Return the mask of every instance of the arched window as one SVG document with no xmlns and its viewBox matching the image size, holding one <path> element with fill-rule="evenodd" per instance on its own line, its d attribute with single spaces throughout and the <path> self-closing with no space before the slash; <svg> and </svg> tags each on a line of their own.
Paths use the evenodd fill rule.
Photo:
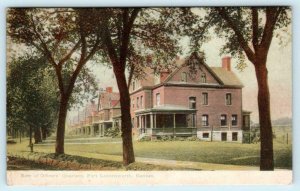
<svg viewBox="0 0 300 191">
<path fill-rule="evenodd" d="M 183 82 L 187 82 L 187 73 L 186 72 L 182 72 L 181 75 L 181 81 Z"/>
<path fill-rule="evenodd" d="M 207 74 L 203 73 L 201 75 L 201 83 L 206 83 L 206 75 Z"/>
</svg>

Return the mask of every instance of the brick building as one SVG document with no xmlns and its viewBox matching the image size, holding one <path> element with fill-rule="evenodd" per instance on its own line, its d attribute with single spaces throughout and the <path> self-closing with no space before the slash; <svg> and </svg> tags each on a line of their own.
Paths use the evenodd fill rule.
<svg viewBox="0 0 300 191">
<path fill-rule="evenodd" d="M 229 141 L 242 142 L 243 130 L 249 130 L 250 126 L 250 112 L 242 112 L 242 91 L 243 85 L 237 77 L 231 70 L 230 56 L 222 58 L 222 67 L 209 67 L 198 53 L 194 53 L 186 59 L 176 59 L 175 63 L 178 67 L 170 71 L 165 70 L 156 75 L 150 67 L 146 69 L 146 78 L 141 80 L 134 80 L 131 85 L 130 93 L 131 97 L 131 112 L 134 135 L 138 137 L 149 136 L 153 138 L 164 135 L 177 136 L 197 136 L 200 140 Z"/>
<path fill-rule="evenodd" d="M 100 91 L 97 101 L 93 101 L 89 104 L 83 110 L 78 112 L 78 116 L 74 117 L 71 123 L 71 132 L 76 135 L 83 136 L 83 135 L 88 136 L 104 136 L 106 130 L 113 127 L 119 127 L 121 114 L 120 110 L 119 93 L 113 92 L 112 87 L 107 87 L 105 91 Z"/>
<path fill-rule="evenodd" d="M 158 69 L 149 66 L 145 68 L 146 78 L 139 80 L 133 80 L 130 86 L 131 108 L 131 113 L 133 128 L 133 134 L 135 138 L 141 138 L 145 136 L 149 136 L 154 139 L 160 136 L 197 136 L 199 139 L 209 141 L 231 141 L 242 142 L 243 134 L 244 130 L 248 131 L 250 128 L 250 112 L 242 111 L 242 91 L 243 85 L 237 77 L 231 70 L 231 57 L 226 57 L 222 58 L 221 67 L 209 67 L 205 62 L 201 54 L 195 53 L 185 59 L 181 59 L 177 58 L 173 63 L 173 69 Z M 112 127 L 120 127 L 121 121 L 121 117 L 119 97 L 119 93 L 113 92 L 111 87 L 107 87 L 105 91 L 99 92 L 98 103 L 96 107 L 94 102 L 87 106 L 85 116 L 80 115 L 79 123 L 73 124 L 76 134 L 95 135 L 104 136 L 105 130 Z"/>
</svg>

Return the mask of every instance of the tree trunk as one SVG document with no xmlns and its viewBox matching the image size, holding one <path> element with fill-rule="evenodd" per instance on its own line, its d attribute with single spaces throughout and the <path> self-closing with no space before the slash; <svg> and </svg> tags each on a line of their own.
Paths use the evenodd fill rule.
<svg viewBox="0 0 300 191">
<path fill-rule="evenodd" d="M 32 126 L 30 126 L 29 129 L 29 145 L 33 144 L 32 143 Z"/>
<path fill-rule="evenodd" d="M 45 127 L 43 128 L 42 129 L 42 140 L 46 140 L 47 136 L 47 128 Z"/>
<path fill-rule="evenodd" d="M 116 70 L 114 70 L 120 94 L 121 114 L 121 121 L 122 119 L 121 128 L 122 135 L 123 149 L 123 163 L 124 165 L 128 165 L 131 163 L 135 162 L 134 152 L 133 148 L 132 139 L 132 127 L 130 111 L 130 98 L 129 91 L 127 87 L 126 78 L 124 73 Z"/>
<path fill-rule="evenodd" d="M 270 96 L 268 84 L 268 72 L 266 66 L 266 55 L 265 58 L 258 58 L 255 64 L 256 75 L 258 86 L 258 102 L 259 116 L 260 130 L 261 148 L 260 153 L 261 151 L 260 164 L 260 170 L 265 171 L 270 170 L 274 170 L 273 147 L 273 142 L 271 118 L 270 109 Z"/>
<path fill-rule="evenodd" d="M 41 128 L 35 128 L 34 133 L 35 144 L 43 142 L 42 141 Z"/>
<path fill-rule="evenodd" d="M 59 109 L 58 124 L 56 134 L 56 140 L 55 153 L 58 154 L 64 154 L 64 142 L 65 128 L 65 124 L 67 113 L 67 104 L 68 100 L 65 96 L 61 95 L 60 107 Z"/>
</svg>

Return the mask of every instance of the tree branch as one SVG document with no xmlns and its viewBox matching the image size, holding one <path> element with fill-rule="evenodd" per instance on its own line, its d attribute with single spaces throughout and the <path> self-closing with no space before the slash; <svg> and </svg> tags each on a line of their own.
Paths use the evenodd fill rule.
<svg viewBox="0 0 300 191">
<path fill-rule="evenodd" d="M 78 41 L 74 46 L 69 52 L 70 53 L 68 53 L 59 61 L 58 65 L 62 65 L 68 60 L 69 60 L 72 55 L 80 45 L 82 39 L 79 39 Z"/>
<path fill-rule="evenodd" d="M 139 8 L 134 8 L 130 16 L 127 8 L 123 14 L 123 26 L 122 37 L 122 41 L 120 49 L 120 62 L 122 71 L 126 70 L 125 69 L 127 53 L 128 53 L 128 46 L 130 39 L 130 35 L 133 24 L 140 10 Z"/>
<path fill-rule="evenodd" d="M 30 17 L 33 27 L 34 32 L 37 36 L 40 41 L 41 44 L 44 50 L 42 52 L 48 59 L 51 64 L 55 67 L 57 66 L 57 65 L 51 53 L 48 48 L 46 43 L 44 41 L 42 37 L 37 30 L 36 27 L 33 17 L 32 13 L 30 16 Z"/>
<path fill-rule="evenodd" d="M 277 21 L 279 16 L 283 9 L 281 8 L 270 7 L 266 8 L 266 22 L 264 28 L 263 34 L 260 46 L 265 48 L 268 49 L 269 49 L 272 39 L 275 26 L 275 25 Z"/>
<path fill-rule="evenodd" d="M 242 48 L 245 52 L 249 60 L 250 60 L 253 64 L 255 60 L 255 56 L 254 53 L 251 49 L 238 28 L 235 23 L 234 23 L 226 12 L 224 8 L 216 8 L 216 9 L 221 17 L 226 21 L 229 26 L 234 32 L 238 40 L 239 41 Z"/>
<path fill-rule="evenodd" d="M 106 47 L 109 57 L 113 65 L 116 66 L 118 62 L 117 60 L 118 60 L 117 54 L 111 38 L 111 35 L 109 29 L 109 25 L 107 21 L 106 21 L 103 27 L 104 29 L 103 37 L 104 39 L 104 43 Z"/>
<path fill-rule="evenodd" d="M 255 52 L 257 52 L 258 44 L 258 12 L 256 7 L 251 7 L 252 15 L 252 42 Z"/>
</svg>

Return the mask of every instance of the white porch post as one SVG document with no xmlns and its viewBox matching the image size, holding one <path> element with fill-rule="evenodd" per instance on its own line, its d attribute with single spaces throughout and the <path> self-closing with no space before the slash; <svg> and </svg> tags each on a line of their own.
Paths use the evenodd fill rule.
<svg viewBox="0 0 300 191">
<path fill-rule="evenodd" d="M 176 118 L 174 113 L 173 115 L 173 120 L 174 130 L 176 127 Z"/>
<path fill-rule="evenodd" d="M 174 138 L 176 135 L 175 129 L 176 127 L 176 121 L 175 112 L 173 115 L 173 126 L 174 124 L 173 133 Z"/>
</svg>

